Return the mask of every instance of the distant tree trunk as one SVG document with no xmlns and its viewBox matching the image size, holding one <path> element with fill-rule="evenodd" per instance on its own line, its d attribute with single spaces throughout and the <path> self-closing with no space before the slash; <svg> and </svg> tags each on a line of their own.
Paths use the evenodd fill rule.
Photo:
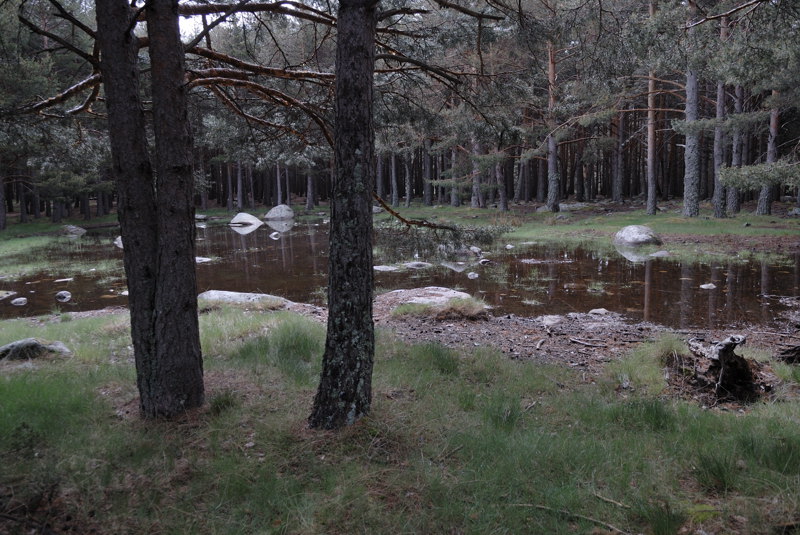
<svg viewBox="0 0 800 535">
<path fill-rule="evenodd" d="M 430 206 L 433 204 L 433 200 L 432 171 L 430 148 L 431 144 L 430 140 L 426 139 L 424 142 L 424 148 L 422 152 L 423 162 L 423 206 Z"/>
<path fill-rule="evenodd" d="M 548 178 L 547 173 L 547 164 L 548 162 L 543 159 L 539 159 L 538 162 L 537 185 L 536 200 L 539 203 L 544 203 L 546 198 Z"/>
<path fill-rule="evenodd" d="M 276 162 L 276 196 L 277 196 L 275 205 L 279 205 L 282 204 L 283 200 L 282 186 L 281 175 L 281 167 L 279 162 Z"/>
<path fill-rule="evenodd" d="M 723 219 L 726 215 L 726 208 L 725 204 L 726 198 L 724 186 L 720 183 L 720 172 L 723 166 L 724 148 L 725 141 L 722 123 L 725 116 L 725 88 L 723 82 L 717 82 L 717 92 L 716 113 L 717 125 L 715 128 L 713 152 L 714 166 L 714 190 L 712 199 L 712 203 L 714 208 L 714 217 Z M 723 17 L 723 23 L 721 33 L 721 38 L 725 40 L 725 20 Z"/>
<path fill-rule="evenodd" d="M 547 197 L 546 206 L 549 211 L 557 213 L 560 209 L 559 205 L 560 189 L 560 176 L 558 168 L 558 146 L 554 130 L 556 126 L 552 116 L 555 112 L 555 108 L 557 103 L 556 91 L 557 75 L 556 68 L 557 64 L 556 59 L 556 50 L 553 42 L 547 41 L 548 61 L 548 93 L 549 97 L 548 110 L 549 117 L 548 128 L 550 131 L 547 136 Z"/>
<path fill-rule="evenodd" d="M 3 178 L 0 174 L 0 231 L 5 230 L 7 226 L 7 213 L 6 208 L 5 189 L 5 185 L 3 181 Z"/>
<path fill-rule="evenodd" d="M 458 183 L 456 175 L 457 165 L 457 149 L 453 147 L 451 154 L 451 180 L 453 184 L 451 188 L 450 195 L 450 203 L 452 207 L 457 207 L 461 205 L 461 200 Z"/>
<path fill-rule="evenodd" d="M 772 108 L 770 112 L 770 118 L 767 151 L 766 163 L 774 163 L 778 161 L 777 141 L 779 126 L 779 112 L 778 108 Z M 761 188 L 758 199 L 756 214 L 761 215 L 771 215 L 771 207 L 773 200 L 773 190 L 774 186 L 770 184 L 766 184 Z M 778 91 L 773 89 L 772 93 L 773 97 L 777 97 Z"/>
<path fill-rule="evenodd" d="M 691 64 L 692 60 L 690 58 L 686 74 L 686 89 L 685 118 L 686 124 L 684 165 L 685 169 L 684 184 L 683 215 L 687 217 L 697 217 L 699 213 L 699 173 L 700 135 L 694 123 L 698 120 L 698 109 L 699 97 L 697 72 Z M 694 22 L 697 9 L 695 1 L 689 0 L 690 13 L 689 22 Z M 690 28 L 687 32 L 691 40 L 694 30 Z"/>
<path fill-rule="evenodd" d="M 290 170 L 288 166 L 284 168 L 285 176 L 285 205 L 291 205 L 291 198 L 290 175 Z"/>
<path fill-rule="evenodd" d="M 647 189 L 646 213 L 654 216 L 657 212 L 657 191 L 656 168 L 656 87 L 655 72 L 651 71 L 649 75 L 648 85 L 647 137 L 646 171 Z M 655 6 L 656 2 L 651 1 L 650 6 L 650 16 L 654 18 L 655 12 Z"/>
<path fill-rule="evenodd" d="M 514 165 L 513 172 L 513 202 L 518 203 L 522 200 L 524 193 L 527 188 L 525 183 L 526 179 L 526 171 L 527 161 L 519 159 L 519 162 Z"/>
<path fill-rule="evenodd" d="M 226 175 L 227 195 L 226 202 L 227 210 L 230 212 L 234 211 L 233 186 L 233 166 L 232 162 L 228 162 L 226 168 L 227 172 Z"/>
<path fill-rule="evenodd" d="M 146 5 L 152 84 L 152 107 L 156 156 L 157 198 L 158 263 L 154 303 L 156 314 L 154 326 L 156 343 L 154 359 L 140 378 L 140 391 L 142 399 L 142 412 L 148 417 L 172 417 L 188 409 L 201 406 L 204 401 L 203 369 L 199 335 L 195 253 L 194 182 L 191 157 L 193 142 L 187 108 L 184 56 L 177 14 L 178 0 L 150 0 Z"/>
<path fill-rule="evenodd" d="M 398 178 L 397 176 L 397 158 L 396 154 L 392 151 L 390 158 L 390 176 L 391 200 L 391 204 L 394 208 L 399 206 Z"/>
<path fill-rule="evenodd" d="M 742 130 L 740 126 L 735 126 L 733 131 L 732 140 L 731 166 L 737 168 L 742 166 Z M 740 210 L 740 203 L 739 192 L 737 188 L 730 186 L 727 189 L 727 210 L 729 214 L 737 214 Z M 737 85 L 734 92 L 735 96 L 734 101 L 734 112 L 738 115 L 743 112 L 744 90 L 741 85 Z"/>
<path fill-rule="evenodd" d="M 245 192 L 242 168 L 242 162 L 238 160 L 237 165 L 237 209 L 241 212 L 245 207 Z"/>
<path fill-rule="evenodd" d="M 618 114 L 618 120 L 617 137 L 614 152 L 614 163 L 612 171 L 612 201 L 618 203 L 622 202 L 623 198 L 624 161 L 624 146 L 626 119 L 626 114 L 624 110 Z"/>
<path fill-rule="evenodd" d="M 472 166 L 472 183 L 471 208 L 478 208 L 482 207 L 483 201 L 481 193 L 481 172 L 479 164 L 476 158 L 481 153 L 481 148 L 477 140 L 473 139 L 472 146 L 473 165 Z"/>
<path fill-rule="evenodd" d="M 412 169 L 411 152 L 409 154 L 403 157 L 404 164 L 405 178 L 405 207 L 411 207 L 412 189 Z"/>
<path fill-rule="evenodd" d="M 373 78 L 375 58 L 375 37 L 377 22 L 377 3 L 372 0 L 340 0 L 338 9 L 335 96 L 335 146 L 336 172 L 331 195 L 331 206 L 328 301 L 329 307 L 327 333 L 321 378 L 309 422 L 311 428 L 334 429 L 352 424 L 368 413 L 371 405 L 371 382 L 374 354 L 374 328 L 372 316 L 373 267 L 372 262 L 372 196 L 375 171 L 373 117 Z"/>
<path fill-rule="evenodd" d="M 314 179 L 312 173 L 308 170 L 306 178 L 306 198 L 305 209 L 309 211 L 313 210 L 315 206 L 315 194 Z"/>
<path fill-rule="evenodd" d="M 506 188 L 505 179 L 503 171 L 503 166 L 502 162 L 498 162 L 495 166 L 494 170 L 498 186 L 499 202 L 499 209 L 502 211 L 509 211 L 508 198 Z"/>
<path fill-rule="evenodd" d="M 376 193 L 379 198 L 384 199 L 384 168 L 383 155 L 378 153 L 377 158 L 376 185 Z"/>
</svg>

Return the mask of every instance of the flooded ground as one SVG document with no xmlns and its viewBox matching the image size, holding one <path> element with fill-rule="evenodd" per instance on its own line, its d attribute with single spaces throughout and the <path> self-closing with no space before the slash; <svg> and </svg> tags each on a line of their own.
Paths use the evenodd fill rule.
<svg viewBox="0 0 800 535">
<path fill-rule="evenodd" d="M 380 245 L 376 250 L 375 263 L 400 270 L 375 272 L 376 292 L 433 285 L 465 290 L 495 307 L 494 313 L 527 316 L 581 312 L 602 308 L 621 313 L 634 321 L 645 320 L 675 328 L 720 328 L 750 324 L 772 324 L 786 309 L 780 298 L 800 296 L 800 254 L 775 263 L 704 264 L 682 265 L 665 257 L 634 263 L 617 254 L 602 255 L 585 250 L 524 243 L 508 250 L 504 241 L 484 248 L 482 256 L 467 252 L 457 255 L 408 254 L 404 260 Z M 320 223 L 300 223 L 287 232 L 277 232 L 266 225 L 245 236 L 223 224 L 197 228 L 197 256 L 211 261 L 197 264 L 199 292 L 211 289 L 275 294 L 296 301 L 324 305 L 327 264 L 327 227 Z M 60 238 L 44 251 L 38 251 L 52 266 L 51 272 L 34 274 L 18 280 L 0 279 L 0 294 L 15 291 L 15 295 L 0 300 L 0 318 L 44 314 L 56 311 L 81 311 L 126 304 L 122 274 L 122 251 L 112 244 L 116 234 L 91 232 L 78 239 Z M 55 293 L 67 289 L 73 297 L 67 304 L 55 301 Z M 380 241 L 399 243 L 410 238 L 402 233 Z M 13 297 L 27 297 L 28 303 L 21 307 L 10 304 Z"/>
</svg>

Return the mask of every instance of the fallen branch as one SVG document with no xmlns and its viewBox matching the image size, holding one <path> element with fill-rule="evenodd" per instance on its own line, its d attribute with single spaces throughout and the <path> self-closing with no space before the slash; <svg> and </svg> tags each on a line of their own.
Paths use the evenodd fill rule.
<svg viewBox="0 0 800 535">
<path fill-rule="evenodd" d="M 387 204 L 385 200 L 373 192 L 373 197 L 379 205 L 389 213 L 408 227 L 414 226 L 423 227 L 441 230 L 447 230 L 455 232 L 459 230 L 456 227 L 432 223 L 425 220 L 409 219 L 404 217 Z"/>
<path fill-rule="evenodd" d="M 575 338 L 568 338 L 571 342 L 586 346 L 588 347 L 603 348 L 607 347 L 607 345 L 605 344 L 595 344 L 590 342 L 586 342 Z"/>
<path fill-rule="evenodd" d="M 528 507 L 540 510 L 557 513 L 569 517 L 588 521 L 605 528 L 616 533 L 627 534 L 627 532 L 605 522 L 583 515 L 560 509 L 558 509 L 536 504 L 509 504 L 513 507 Z"/>
</svg>

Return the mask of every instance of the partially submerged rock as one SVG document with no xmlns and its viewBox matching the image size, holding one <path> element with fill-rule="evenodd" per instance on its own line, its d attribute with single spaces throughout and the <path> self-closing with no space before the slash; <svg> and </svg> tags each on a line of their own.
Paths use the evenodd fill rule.
<svg viewBox="0 0 800 535">
<path fill-rule="evenodd" d="M 271 220 L 283 220 L 290 219 L 294 218 L 295 214 L 293 209 L 289 206 L 285 204 L 281 204 L 274 207 L 265 214 L 264 219 Z"/>
<path fill-rule="evenodd" d="M 33 338 L 27 338 L 4 345 L 0 349 L 0 360 L 4 359 L 9 360 L 25 360 L 39 358 L 49 354 L 54 354 L 62 356 L 70 356 L 71 352 L 63 342 L 58 341 L 49 343 Z"/>
<path fill-rule="evenodd" d="M 293 219 L 285 219 L 281 220 L 267 220 L 266 225 L 275 231 L 283 233 L 290 231 L 293 227 L 295 223 Z"/>
<path fill-rule="evenodd" d="M 65 225 L 61 227 L 61 234 L 72 237 L 79 237 L 86 234 L 87 230 L 81 227 L 73 225 Z"/>
<path fill-rule="evenodd" d="M 230 221 L 229 225 L 234 226 L 257 227 L 263 224 L 261 220 L 254 216 L 244 212 L 240 212 Z"/>
<path fill-rule="evenodd" d="M 14 306 L 23 306 L 27 305 L 28 301 L 27 298 L 23 297 L 19 297 L 12 300 L 11 303 Z"/>
<path fill-rule="evenodd" d="M 72 295 L 69 291 L 63 290 L 58 292 L 55 295 L 55 300 L 61 303 L 65 303 L 70 301 L 72 297 Z"/>
</svg>

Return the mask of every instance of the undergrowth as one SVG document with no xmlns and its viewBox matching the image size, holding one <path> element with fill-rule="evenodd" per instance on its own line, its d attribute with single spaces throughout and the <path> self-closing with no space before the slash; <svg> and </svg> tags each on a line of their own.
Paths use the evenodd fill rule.
<svg viewBox="0 0 800 535">
<path fill-rule="evenodd" d="M 285 313 L 225 307 L 206 311 L 201 317 L 208 403 L 205 408 L 172 422 L 144 422 L 125 410 L 136 405 L 125 315 L 73 319 L 70 323 L 20 320 L 0 322 L 0 342 L 32 333 L 51 340 L 64 338 L 74 351 L 74 357 L 27 363 L 0 363 L 0 532 L 27 532 L 47 524 L 52 531 L 115 533 L 544 533 L 770 533 L 780 525 L 796 521 L 800 503 L 800 409 L 796 402 L 756 405 L 744 414 L 705 410 L 695 404 L 660 398 L 661 365 L 681 346 L 669 338 L 644 346 L 607 370 L 609 384 L 626 375 L 634 388 L 621 394 L 568 368 L 510 359 L 491 348 L 455 349 L 432 343 L 411 344 L 378 331 L 371 416 L 338 433 L 309 431 L 305 425 L 320 367 L 325 328 L 311 320 Z"/>
</svg>

